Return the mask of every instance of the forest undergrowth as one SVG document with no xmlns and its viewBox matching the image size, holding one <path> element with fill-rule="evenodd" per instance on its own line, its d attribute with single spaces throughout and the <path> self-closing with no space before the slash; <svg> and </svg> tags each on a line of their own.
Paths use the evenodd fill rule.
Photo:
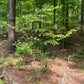
<svg viewBox="0 0 84 84">
<path fill-rule="evenodd" d="M 11 54 L 11 55 L 4 52 L 5 50 L 7 40 L 5 39 L 0 42 L 0 70 L 6 70 L 8 74 L 10 74 L 14 79 L 16 81 L 20 84 L 51 84 L 83 84 L 84 82 L 84 65 L 83 67 L 84 59 L 84 41 L 83 43 L 84 36 L 81 36 L 79 32 L 78 32 L 71 37 L 72 38 L 67 39 L 64 41 L 65 45 L 63 50 L 62 46 L 61 46 L 63 42 L 61 40 L 60 45 L 55 46 L 49 45 L 47 47 L 47 56 L 44 54 L 42 54 L 43 57 L 40 56 L 39 52 L 38 52 L 36 57 L 34 57 L 31 55 L 25 54 L 26 59 L 19 58 L 14 55 L 16 54 Z M 8 81 L 4 81 L 3 77 L 4 76 L 0 75 L 0 79 L 8 84 Z M 68 61 L 68 57 L 70 57 L 69 60 L 69 65 L 67 68 Z M 32 52 L 36 52 L 35 50 Z M 25 62 L 23 61 L 26 60 Z M 69 66 L 69 70 L 68 68 Z M 67 71 L 68 69 L 68 73 Z M 2 84 L 4 84 L 3 82 Z M 35 54 L 36 56 L 36 53 Z"/>
</svg>

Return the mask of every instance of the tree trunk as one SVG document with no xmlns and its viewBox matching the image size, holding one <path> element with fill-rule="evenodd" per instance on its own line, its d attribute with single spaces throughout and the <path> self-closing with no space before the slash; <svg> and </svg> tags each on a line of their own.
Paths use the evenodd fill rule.
<svg viewBox="0 0 84 84">
<path fill-rule="evenodd" d="M 65 26 L 65 0 L 61 0 L 63 6 L 62 11 L 63 19 L 62 23 L 63 21 L 63 26 Z"/>
<path fill-rule="evenodd" d="M 79 12 L 79 0 L 78 0 L 77 7 L 77 15 L 76 13 L 77 17 L 77 21 L 79 18 L 78 14 Z"/>
<path fill-rule="evenodd" d="M 81 35 L 83 35 L 83 24 L 84 20 L 83 22 L 84 18 L 83 20 L 84 16 L 84 0 L 82 0 L 81 9 Z"/>
<path fill-rule="evenodd" d="M 84 0 L 82 0 L 81 9 L 81 31 L 83 27 L 84 17 Z"/>
<path fill-rule="evenodd" d="M 66 5 L 66 20 L 65 23 L 66 21 L 65 26 L 68 30 L 69 26 L 68 24 L 69 20 L 69 8 L 67 3 Z"/>
<path fill-rule="evenodd" d="M 10 8 L 9 12 L 8 25 L 9 23 L 8 28 L 9 26 L 8 31 L 8 38 L 7 51 L 9 53 L 13 53 L 15 50 L 15 46 L 13 45 L 15 42 L 15 27 L 14 29 L 15 25 L 15 14 L 16 10 L 15 12 L 16 8 L 16 0 L 10 0 Z"/>
<path fill-rule="evenodd" d="M 56 4 L 56 0 L 54 0 L 54 24 L 55 26 L 55 21 L 56 19 L 55 20 L 56 9 L 55 10 Z"/>
</svg>

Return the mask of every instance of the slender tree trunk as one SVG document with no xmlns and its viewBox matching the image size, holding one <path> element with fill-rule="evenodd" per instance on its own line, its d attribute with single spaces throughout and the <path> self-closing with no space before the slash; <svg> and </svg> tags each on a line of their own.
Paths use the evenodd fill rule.
<svg viewBox="0 0 84 84">
<path fill-rule="evenodd" d="M 14 30 L 15 24 L 15 14 L 16 10 L 15 12 L 16 8 L 16 0 L 10 0 L 10 6 L 9 15 L 8 22 L 9 26 L 8 31 L 8 38 L 7 51 L 9 53 L 13 53 L 15 50 L 15 46 L 12 45 L 15 43 L 15 28 Z"/>
<path fill-rule="evenodd" d="M 56 19 L 55 17 L 56 13 L 56 8 L 55 10 L 56 4 L 56 0 L 54 0 L 54 26 L 56 22 L 55 23 Z"/>
<path fill-rule="evenodd" d="M 79 0 L 78 0 L 77 7 L 77 21 L 79 19 L 78 15 L 79 11 Z"/>
<path fill-rule="evenodd" d="M 83 23 L 84 23 L 84 0 L 83 0 Z M 84 25 L 84 24 L 83 24 Z"/>
<path fill-rule="evenodd" d="M 19 16 L 18 14 L 19 18 L 18 16 L 19 20 L 19 26 L 18 24 L 19 27 L 19 31 L 21 28 L 21 23 L 20 25 L 21 21 L 21 11 L 22 5 L 21 4 L 21 0 L 19 0 L 19 6 L 20 4 L 19 11 Z"/>
<path fill-rule="evenodd" d="M 64 27 L 65 25 L 65 1 L 63 0 L 61 0 L 63 7 L 62 12 L 63 18 L 63 22 L 62 20 Z"/>
<path fill-rule="evenodd" d="M 82 33 L 83 27 L 84 22 L 83 24 L 84 20 L 84 0 L 82 0 L 81 9 L 81 35 L 83 32 Z"/>
<path fill-rule="evenodd" d="M 65 26 L 68 30 L 69 26 L 68 24 L 69 20 L 69 8 L 67 3 L 66 6 L 66 21 Z"/>
</svg>

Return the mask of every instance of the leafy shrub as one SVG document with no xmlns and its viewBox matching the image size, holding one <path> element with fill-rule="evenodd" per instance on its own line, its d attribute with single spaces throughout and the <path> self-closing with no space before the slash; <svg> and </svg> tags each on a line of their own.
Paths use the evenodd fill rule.
<svg viewBox="0 0 84 84">
<path fill-rule="evenodd" d="M 46 52 L 46 55 L 49 57 L 53 57 L 54 55 L 54 53 L 50 52 Z"/>
<path fill-rule="evenodd" d="M 24 57 L 24 54 L 28 54 L 32 55 L 32 51 L 31 47 L 29 43 L 24 43 L 18 42 L 16 45 L 17 50 L 15 54 L 15 55 L 20 57 Z"/>
<path fill-rule="evenodd" d="M 21 57 L 22 59 L 23 57 L 23 60 L 24 62 L 26 58 L 23 56 L 26 54 L 28 54 L 32 55 L 32 51 L 31 46 L 29 43 L 23 43 L 25 42 L 21 43 L 20 40 L 16 45 L 17 50 L 15 54 L 15 55 L 19 57 L 19 62 L 17 64 L 17 69 L 19 70 L 21 65 L 22 65 Z"/>
<path fill-rule="evenodd" d="M 47 51 L 46 50 L 46 45 L 44 44 L 45 43 L 40 40 L 40 39 L 36 39 L 34 42 L 37 48 L 43 52 Z"/>
</svg>

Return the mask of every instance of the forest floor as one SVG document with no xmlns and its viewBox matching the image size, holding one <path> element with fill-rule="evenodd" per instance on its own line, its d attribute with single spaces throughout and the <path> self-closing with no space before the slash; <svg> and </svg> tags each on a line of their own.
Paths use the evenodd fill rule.
<svg viewBox="0 0 84 84">
<path fill-rule="evenodd" d="M 2 63 L 3 65 L 2 67 L 4 71 L 5 69 L 7 73 L 11 75 L 14 80 L 20 84 L 84 84 L 84 58 L 81 58 L 75 57 L 75 53 L 76 55 L 77 53 L 82 51 L 83 53 L 84 51 L 84 36 L 80 36 L 79 33 L 76 34 L 75 35 L 71 37 L 71 42 L 67 45 L 66 45 L 64 50 L 59 48 L 59 46 L 52 47 L 47 50 L 50 51 L 54 53 L 54 57 L 53 58 L 49 58 L 49 65 L 48 63 L 49 69 L 45 72 L 39 72 L 39 70 L 42 66 L 41 65 L 42 61 L 35 61 L 37 77 L 37 80 L 34 72 L 33 61 L 29 62 L 31 63 L 26 64 L 26 66 L 21 66 L 20 70 L 17 70 L 17 64 L 16 66 L 18 59 L 17 61 L 17 57 L 13 54 L 12 53 L 13 57 L 12 61 L 13 63 L 13 65 L 10 69 L 7 63 L 7 61 L 5 61 Z M 1 41 L 0 42 L 0 58 L 3 55 L 5 59 L 11 55 L 9 54 L 8 54 L 5 52 L 4 52 L 6 48 L 6 39 Z M 67 65 L 68 63 L 67 58 L 70 54 L 71 56 L 71 58 L 69 62 L 69 68 L 67 73 Z M 9 84 L 8 82 L 7 84 Z"/>
</svg>

